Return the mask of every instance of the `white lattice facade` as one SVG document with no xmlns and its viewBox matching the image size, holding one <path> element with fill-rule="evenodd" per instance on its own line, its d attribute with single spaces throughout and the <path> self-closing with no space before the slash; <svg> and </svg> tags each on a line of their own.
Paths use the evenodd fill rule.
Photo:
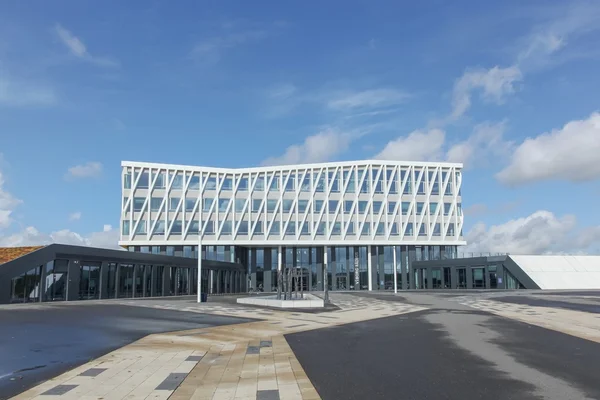
<svg viewBox="0 0 600 400">
<path fill-rule="evenodd" d="M 268 246 L 347 246 L 370 245 L 465 245 L 462 235 L 463 218 L 461 203 L 462 164 L 377 161 L 359 161 L 255 168 L 229 169 L 134 162 L 123 162 L 122 187 L 121 246 L 198 245 L 200 238 L 203 245 Z"/>
</svg>

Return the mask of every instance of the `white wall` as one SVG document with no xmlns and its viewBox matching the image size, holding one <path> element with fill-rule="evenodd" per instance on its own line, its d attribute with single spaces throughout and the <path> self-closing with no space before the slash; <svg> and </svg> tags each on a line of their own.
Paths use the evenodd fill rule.
<svg viewBox="0 0 600 400">
<path fill-rule="evenodd" d="M 545 256 L 539 255 L 510 255 L 510 258 L 542 289 L 600 289 L 600 256 L 571 256 L 549 255 Z"/>
</svg>

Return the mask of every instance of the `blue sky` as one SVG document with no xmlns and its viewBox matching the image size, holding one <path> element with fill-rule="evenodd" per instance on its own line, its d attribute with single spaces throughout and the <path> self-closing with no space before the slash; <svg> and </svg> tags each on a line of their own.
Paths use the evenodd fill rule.
<svg viewBox="0 0 600 400">
<path fill-rule="evenodd" d="M 466 208 L 465 228 L 471 251 L 510 251 L 516 253 L 571 252 L 600 252 L 600 182 L 600 49 L 600 3 L 596 1 L 509 1 L 497 2 L 432 0 L 425 2 L 370 1 L 292 2 L 102 1 L 2 1 L 0 7 L 0 245 L 16 245 L 54 241 L 112 246 L 118 236 L 121 160 L 232 167 L 285 163 L 381 158 L 403 160 L 449 160 L 465 162 L 463 203 Z"/>
</svg>

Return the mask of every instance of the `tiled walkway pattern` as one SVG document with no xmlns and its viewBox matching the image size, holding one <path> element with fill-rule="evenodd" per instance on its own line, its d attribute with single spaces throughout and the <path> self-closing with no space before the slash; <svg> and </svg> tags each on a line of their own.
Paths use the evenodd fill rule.
<svg viewBox="0 0 600 400">
<path fill-rule="evenodd" d="M 589 340 L 595 341 L 600 343 L 600 314 L 593 314 L 580 311 L 546 307 L 541 307 L 503 302 L 499 301 L 494 301 L 492 297 L 485 297 L 466 296 L 453 299 L 464 305 L 505 317 L 583 338 Z"/>
<path fill-rule="evenodd" d="M 342 294 L 331 294 L 331 301 L 341 309 L 319 313 L 308 313 L 262 309 L 225 304 L 211 303 L 196 304 L 188 301 L 157 301 L 121 302 L 130 305 L 261 319 L 255 322 L 170 333 L 151 335 L 50 380 L 19 395 L 14 399 L 36 399 L 40 400 L 59 399 L 169 399 L 177 400 L 200 399 L 252 399 L 311 400 L 320 398 L 289 346 L 283 334 L 316 329 L 423 310 L 423 308 L 398 302 L 368 299 Z"/>
</svg>

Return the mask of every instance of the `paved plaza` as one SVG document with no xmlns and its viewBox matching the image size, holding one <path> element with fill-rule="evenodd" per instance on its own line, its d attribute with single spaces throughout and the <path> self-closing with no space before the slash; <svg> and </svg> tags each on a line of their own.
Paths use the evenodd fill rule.
<svg viewBox="0 0 600 400">
<path fill-rule="evenodd" d="M 124 316 L 138 316 L 141 326 L 151 314 L 157 328 L 144 334 L 145 326 L 123 339 L 132 343 L 103 349 L 105 355 L 91 354 L 90 360 L 53 377 L 41 376 L 38 383 L 12 398 L 19 399 L 398 399 L 455 398 L 488 399 L 600 399 L 596 373 L 600 355 L 600 292 L 549 293 L 521 292 L 461 292 L 331 293 L 331 305 L 320 311 L 286 311 L 237 305 L 234 298 L 215 297 L 208 303 L 197 304 L 192 298 L 135 300 L 115 300 L 55 305 L 23 305 L 0 308 L 0 318 L 30 312 L 79 314 L 87 309 L 91 318 L 96 307 L 103 319 L 112 307 Z M 7 397 L 1 385 L 7 378 L 0 378 L 0 398 Z M 49 336 L 47 346 L 51 348 L 55 339 Z"/>
</svg>

